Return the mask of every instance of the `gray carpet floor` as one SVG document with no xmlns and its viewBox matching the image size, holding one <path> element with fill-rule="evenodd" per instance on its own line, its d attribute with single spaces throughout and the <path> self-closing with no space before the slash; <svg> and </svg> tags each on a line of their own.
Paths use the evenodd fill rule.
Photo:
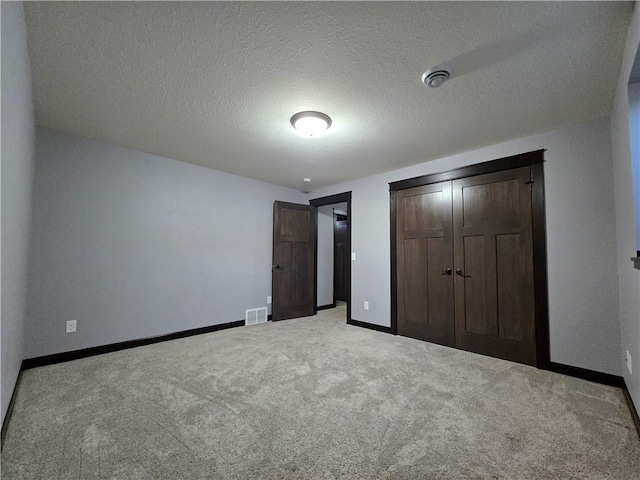
<svg viewBox="0 0 640 480">
<path fill-rule="evenodd" d="M 448 479 L 640 478 L 640 443 L 621 390 L 488 357 L 346 325 L 344 309 L 337 308 L 312 317 L 232 329 L 25 371 L 2 453 L 2 479 L 14 479 Z"/>
</svg>

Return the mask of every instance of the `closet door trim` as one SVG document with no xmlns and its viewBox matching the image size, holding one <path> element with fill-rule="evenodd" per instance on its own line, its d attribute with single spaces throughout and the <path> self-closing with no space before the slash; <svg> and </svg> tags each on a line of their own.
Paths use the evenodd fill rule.
<svg viewBox="0 0 640 480">
<path fill-rule="evenodd" d="M 550 351 L 547 274 L 546 225 L 543 164 L 545 150 L 534 151 L 434 174 L 426 175 L 389 183 L 390 193 L 390 260 L 391 282 L 391 330 L 396 335 L 398 330 L 397 319 L 398 307 L 397 288 L 398 284 L 397 269 L 396 220 L 398 191 L 414 187 L 447 181 L 526 166 L 531 166 L 532 196 L 532 220 L 535 320 L 536 356 L 536 367 L 547 368 L 550 363 Z"/>
<path fill-rule="evenodd" d="M 457 179 L 505 170 L 528 166 L 544 162 L 544 149 L 530 152 L 472 165 L 444 172 L 420 176 L 389 183 L 389 187 L 390 191 L 404 190 L 408 188 Z"/>
</svg>

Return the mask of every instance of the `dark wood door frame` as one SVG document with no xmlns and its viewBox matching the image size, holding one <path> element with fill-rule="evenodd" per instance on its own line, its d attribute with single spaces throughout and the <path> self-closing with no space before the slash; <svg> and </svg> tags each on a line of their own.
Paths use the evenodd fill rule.
<svg viewBox="0 0 640 480">
<path fill-rule="evenodd" d="M 352 239 L 351 233 L 352 227 L 351 202 L 352 191 L 342 193 L 310 200 L 309 204 L 314 207 L 315 213 L 315 268 L 316 274 L 314 277 L 314 314 L 317 313 L 317 264 L 318 260 L 317 255 L 317 241 L 318 207 L 333 204 L 347 202 L 347 251 L 351 257 Z M 348 298 L 347 303 L 347 321 L 351 320 L 351 261 L 348 261 L 346 269 L 347 283 L 347 294 Z"/>
<path fill-rule="evenodd" d="M 531 166 L 532 196 L 532 221 L 535 305 L 536 367 L 545 369 L 549 367 L 550 357 L 547 269 L 546 238 L 546 222 L 544 188 L 544 150 L 538 150 L 444 172 L 426 175 L 389 183 L 390 193 L 390 212 L 391 308 L 391 331 L 397 334 L 397 314 L 398 302 L 397 293 L 396 228 L 397 192 L 408 188 L 484 174 L 526 166 Z"/>
</svg>

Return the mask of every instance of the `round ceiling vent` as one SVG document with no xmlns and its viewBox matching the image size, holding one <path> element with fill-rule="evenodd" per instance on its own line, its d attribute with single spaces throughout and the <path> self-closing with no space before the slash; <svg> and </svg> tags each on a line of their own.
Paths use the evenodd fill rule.
<svg viewBox="0 0 640 480">
<path fill-rule="evenodd" d="M 422 76 L 422 82 L 426 85 L 431 88 L 436 88 L 442 85 L 446 81 L 450 78 L 450 69 L 444 65 L 440 65 L 429 70 L 425 72 Z"/>
</svg>

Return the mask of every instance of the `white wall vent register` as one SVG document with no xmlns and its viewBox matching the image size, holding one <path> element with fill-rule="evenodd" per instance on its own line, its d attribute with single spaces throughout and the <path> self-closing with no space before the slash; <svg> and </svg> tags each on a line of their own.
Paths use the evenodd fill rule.
<svg viewBox="0 0 640 480">
<path fill-rule="evenodd" d="M 246 310 L 245 315 L 245 325 L 252 325 L 266 322 L 268 317 L 267 308 L 263 307 L 264 308 L 259 308 Z"/>
</svg>

